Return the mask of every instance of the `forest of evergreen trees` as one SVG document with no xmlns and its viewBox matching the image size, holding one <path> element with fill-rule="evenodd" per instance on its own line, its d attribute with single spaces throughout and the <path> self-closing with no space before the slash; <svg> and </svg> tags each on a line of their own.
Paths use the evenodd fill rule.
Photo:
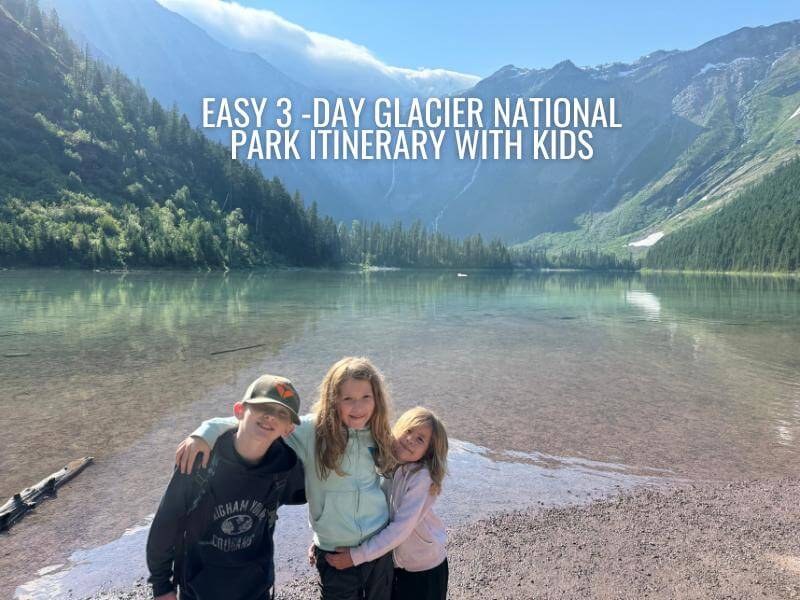
<svg viewBox="0 0 800 600">
<path fill-rule="evenodd" d="M 277 179 L 266 180 L 254 166 L 229 159 L 228 150 L 193 128 L 177 108 L 166 109 L 120 72 L 101 63 L 74 44 L 59 23 L 57 13 L 43 14 L 35 0 L 0 0 L 0 20 L 0 228 L 0 264 L 74 265 L 98 267 L 173 266 L 242 267 L 273 264 L 333 266 L 351 262 L 406 267 L 510 267 L 508 250 L 499 240 L 487 244 L 478 236 L 459 241 L 427 232 L 419 223 L 409 227 L 354 223 L 349 228 L 318 214 L 315 203 L 306 207 L 298 195 L 291 196 Z"/>
<path fill-rule="evenodd" d="M 631 271 L 638 270 L 641 266 L 640 261 L 633 258 L 631 254 L 623 259 L 614 254 L 601 252 L 597 249 L 591 250 L 570 250 L 554 255 L 549 255 L 545 250 L 536 250 L 526 247 L 519 249 L 515 249 L 512 253 L 512 263 L 515 267 L 533 269 L 579 269 L 605 271 Z"/>
<path fill-rule="evenodd" d="M 233 268 L 265 265 L 334 266 L 349 264 L 425 268 L 555 268 L 632 269 L 635 264 L 595 252 L 576 252 L 555 256 L 509 248 L 499 240 L 486 242 L 478 234 L 459 241 L 428 230 L 419 222 L 410 225 L 353 222 L 348 226 L 318 214 L 316 202 L 306 206 L 297 193 L 290 195 L 278 179 L 267 180 L 255 166 L 230 159 L 227 147 L 211 141 L 174 107 L 167 109 L 118 70 L 93 59 L 87 50 L 77 47 L 62 27 L 55 12 L 42 13 L 36 0 L 0 0 L 0 266 L 30 265 L 120 268 L 148 266 Z"/>
<path fill-rule="evenodd" d="M 648 268 L 665 269 L 730 271 L 793 272 L 800 270 L 800 159 L 794 159 L 743 192 L 731 202 L 701 222 L 687 226 L 667 236 L 650 249 L 644 263 Z"/>
<path fill-rule="evenodd" d="M 351 263 L 404 267 L 495 268 L 561 266 L 603 268 L 595 257 L 576 255 L 559 259 L 559 265 L 543 255 L 514 255 L 499 239 L 486 243 L 479 235 L 457 240 L 426 230 L 420 222 L 409 226 L 369 223 L 336 224 L 330 217 L 319 215 L 315 202 L 306 207 L 298 194 L 290 195 L 278 179 L 266 180 L 254 166 L 230 159 L 227 148 L 211 141 L 174 108 L 167 109 L 119 71 L 95 60 L 71 41 L 54 12 L 43 14 L 35 0 L 0 0 L 0 43 L 0 205 L 0 265 L 70 265 L 96 267 L 168 266 L 181 267 L 245 267 L 275 264 L 334 266 Z"/>
</svg>

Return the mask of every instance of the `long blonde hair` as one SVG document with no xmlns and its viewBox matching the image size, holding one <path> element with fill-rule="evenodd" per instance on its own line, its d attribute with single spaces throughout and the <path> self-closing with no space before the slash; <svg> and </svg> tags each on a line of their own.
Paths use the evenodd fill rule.
<svg viewBox="0 0 800 600">
<path fill-rule="evenodd" d="M 428 409 L 419 406 L 408 410 L 399 417 L 392 430 L 394 437 L 398 438 L 407 432 L 420 426 L 429 425 L 432 431 L 428 448 L 424 456 L 418 462 L 420 469 L 423 465 L 428 468 L 432 480 L 431 492 L 436 495 L 441 493 L 443 480 L 447 471 L 448 438 L 444 424 L 437 415 Z"/>
<path fill-rule="evenodd" d="M 374 409 L 368 424 L 377 448 L 374 458 L 378 472 L 386 472 L 393 468 L 395 461 L 392 449 L 392 437 L 390 425 L 390 401 L 382 375 L 366 357 L 345 357 L 334 364 L 327 372 L 320 387 L 318 400 L 311 409 L 316 414 L 315 437 L 316 465 L 319 477 L 326 480 L 331 470 L 341 477 L 347 475 L 341 468 L 341 462 L 346 450 L 348 432 L 341 420 L 337 409 L 342 384 L 349 379 L 370 381 L 374 399 Z"/>
</svg>

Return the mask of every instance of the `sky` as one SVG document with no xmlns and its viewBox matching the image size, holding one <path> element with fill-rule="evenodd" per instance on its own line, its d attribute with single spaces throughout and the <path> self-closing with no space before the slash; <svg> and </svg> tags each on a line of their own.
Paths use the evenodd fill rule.
<svg viewBox="0 0 800 600">
<path fill-rule="evenodd" d="M 614 2 L 580 1 L 496 0 L 489 2 L 466 2 L 462 0 L 406 0 L 399 2 L 375 0 L 237 0 L 242 5 L 266 9 L 305 29 L 344 39 L 367 48 L 378 59 L 386 64 L 411 68 L 441 68 L 484 77 L 507 64 L 531 68 L 549 67 L 567 58 L 580 66 L 619 61 L 628 62 L 657 49 L 690 49 L 741 27 L 763 25 L 800 18 L 800 4 L 795 0 L 740 1 L 736 0 L 673 0 L 666 2 L 618 1 Z"/>
</svg>

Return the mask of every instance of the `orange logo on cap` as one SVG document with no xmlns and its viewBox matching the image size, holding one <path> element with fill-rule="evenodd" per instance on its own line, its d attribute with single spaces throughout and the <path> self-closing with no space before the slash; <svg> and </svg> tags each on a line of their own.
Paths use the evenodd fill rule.
<svg viewBox="0 0 800 600">
<path fill-rule="evenodd" d="M 285 384 L 280 383 L 276 383 L 275 386 L 281 398 L 284 399 L 290 398 L 295 396 L 294 390 L 289 386 Z"/>
</svg>

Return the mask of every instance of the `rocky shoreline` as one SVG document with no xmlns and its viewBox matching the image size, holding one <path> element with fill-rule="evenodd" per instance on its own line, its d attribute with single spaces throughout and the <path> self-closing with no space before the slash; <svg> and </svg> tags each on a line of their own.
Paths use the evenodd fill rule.
<svg viewBox="0 0 800 600">
<path fill-rule="evenodd" d="M 585 505 L 504 513 L 452 530 L 449 539 L 450 597 L 456 600 L 486 599 L 613 598 L 707 598 L 711 599 L 800 598 L 800 478 L 710 484 L 693 484 L 657 491 L 645 489 Z M 277 600 L 308 600 L 318 598 L 315 581 L 306 579 L 279 586 Z M 142 582 L 133 590 L 121 594 L 96 596 L 94 600 L 137 600 L 151 597 L 148 588 Z"/>
</svg>

